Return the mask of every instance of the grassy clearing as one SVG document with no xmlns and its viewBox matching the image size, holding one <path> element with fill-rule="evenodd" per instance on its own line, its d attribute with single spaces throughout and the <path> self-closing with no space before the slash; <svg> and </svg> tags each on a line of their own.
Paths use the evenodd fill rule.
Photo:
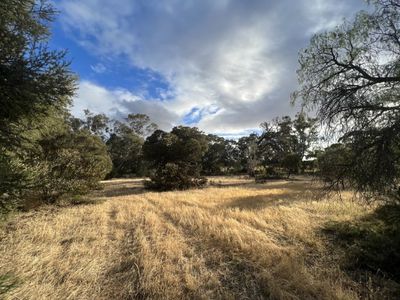
<svg viewBox="0 0 400 300">
<path fill-rule="evenodd" d="M 314 193 L 319 188 L 308 181 L 276 181 L 258 185 L 244 179 L 212 178 L 218 185 L 199 190 L 158 193 L 144 191 L 140 180 L 116 180 L 105 182 L 105 190 L 95 192 L 89 202 L 81 201 L 75 207 L 59 208 L 50 207 L 22 214 L 14 218 L 1 230 L 0 261 L 1 273 L 13 274 L 18 280 L 18 286 L 6 294 L 6 299 L 232 299 L 345 299 L 394 297 L 399 287 L 395 282 L 365 270 L 365 280 L 359 280 L 343 266 L 346 254 L 346 246 L 335 242 L 337 224 L 345 224 L 364 218 L 372 213 L 374 209 L 349 200 L 350 195 L 345 193 L 343 201 L 332 199 L 315 200 Z"/>
</svg>

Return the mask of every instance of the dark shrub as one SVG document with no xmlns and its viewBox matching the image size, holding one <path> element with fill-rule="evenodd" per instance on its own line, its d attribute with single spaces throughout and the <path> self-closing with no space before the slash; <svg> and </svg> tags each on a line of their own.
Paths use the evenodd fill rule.
<svg viewBox="0 0 400 300">
<path fill-rule="evenodd" d="M 169 133 L 159 130 L 155 131 L 146 141 L 143 147 L 144 155 L 149 162 L 152 169 L 151 177 L 151 182 L 147 183 L 148 187 L 161 190 L 187 189 L 193 187 L 200 187 L 206 184 L 207 180 L 200 175 L 202 158 L 207 148 L 207 140 L 203 133 L 196 128 L 179 126 L 175 128 Z"/>
</svg>

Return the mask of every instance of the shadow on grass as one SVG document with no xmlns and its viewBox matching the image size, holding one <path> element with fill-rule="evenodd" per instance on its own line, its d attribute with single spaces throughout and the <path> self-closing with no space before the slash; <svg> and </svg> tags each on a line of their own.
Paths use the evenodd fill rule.
<svg viewBox="0 0 400 300">
<path fill-rule="evenodd" d="M 129 182 L 124 182 L 120 183 L 111 181 L 106 184 L 105 184 L 103 189 L 92 192 L 91 196 L 98 197 L 117 197 L 135 195 L 141 194 L 147 192 L 143 185 L 143 182 L 139 181 Z"/>
<path fill-rule="evenodd" d="M 76 196 L 71 198 L 66 201 L 67 206 L 73 205 L 71 206 L 77 206 L 92 205 L 99 204 L 105 202 L 105 200 L 103 199 L 95 199 L 85 196 Z M 62 207 L 62 204 L 61 205 Z"/>
<path fill-rule="evenodd" d="M 309 186 L 313 182 L 312 179 L 306 178 L 307 179 L 301 178 L 281 178 L 279 179 L 268 179 L 264 181 L 260 182 L 256 182 L 254 179 L 250 180 L 245 180 L 237 182 L 227 182 L 215 180 L 210 179 L 208 182 L 208 186 L 225 188 L 226 187 L 242 187 L 258 189 L 278 189 L 282 188 L 299 189 L 304 190 L 305 185 Z"/>
<path fill-rule="evenodd" d="M 3 274 L 5 275 L 0 275 L 0 298 L 10 291 L 11 290 L 16 287 L 18 283 L 17 279 L 13 276 L 9 274 Z"/>
<path fill-rule="evenodd" d="M 263 209 L 269 207 L 285 205 L 289 205 L 294 202 L 301 201 L 306 201 L 303 197 L 304 194 L 300 192 L 283 192 L 283 193 L 267 195 L 261 195 L 242 197 L 236 198 L 232 201 L 224 205 L 224 207 L 229 208 L 238 208 L 242 210 L 254 210 Z"/>
<path fill-rule="evenodd" d="M 252 180 L 248 180 L 248 181 L 229 183 L 231 182 L 224 182 L 216 180 L 209 180 L 207 185 L 213 187 L 235 187 L 250 186 L 255 185 L 255 182 Z"/>
<path fill-rule="evenodd" d="M 147 192 L 143 187 L 121 187 L 119 188 L 107 190 L 102 192 L 102 195 L 106 197 L 118 197 L 123 196 L 136 195 L 141 194 Z"/>
<path fill-rule="evenodd" d="M 328 222 L 323 229 L 323 233 L 329 236 L 333 246 L 339 246 L 344 250 L 345 256 L 342 262 L 344 268 L 354 275 L 361 274 L 359 271 L 366 271 L 384 278 L 389 278 L 395 282 L 400 283 L 400 206 L 388 205 L 377 209 L 374 213 L 360 219 L 344 222 Z M 400 284 L 397 290 L 400 294 Z M 357 279 L 362 280 L 362 278 Z"/>
</svg>

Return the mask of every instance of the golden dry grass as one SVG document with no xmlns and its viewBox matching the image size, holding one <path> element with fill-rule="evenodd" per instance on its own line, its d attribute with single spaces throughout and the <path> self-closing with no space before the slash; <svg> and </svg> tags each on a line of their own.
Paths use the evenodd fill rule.
<svg viewBox="0 0 400 300">
<path fill-rule="evenodd" d="M 368 214 L 372 209 L 346 199 L 339 201 L 331 199 L 316 200 L 313 193 L 317 188 L 307 181 L 277 181 L 264 184 L 255 184 L 244 179 L 212 178 L 222 183 L 223 187 L 213 187 L 197 190 L 157 193 L 144 191 L 139 180 L 116 180 L 105 182 L 105 190 L 92 194 L 99 203 L 63 208 L 45 208 L 16 216 L 1 230 L 0 263 L 0 274 L 12 274 L 18 278 L 18 286 L 6 295 L 6 299 L 264 299 L 357 299 L 361 288 L 360 284 L 352 280 L 339 266 L 340 253 L 334 253 L 321 232 L 321 228 L 329 221 L 344 221 Z"/>
</svg>

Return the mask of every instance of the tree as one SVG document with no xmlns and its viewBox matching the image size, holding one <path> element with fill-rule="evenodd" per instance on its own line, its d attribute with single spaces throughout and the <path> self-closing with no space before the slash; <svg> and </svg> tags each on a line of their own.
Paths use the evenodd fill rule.
<svg viewBox="0 0 400 300">
<path fill-rule="evenodd" d="M 304 171 L 304 160 L 310 153 L 311 148 L 317 139 L 317 131 L 316 133 L 317 119 L 308 117 L 304 112 L 299 112 L 293 121 L 289 116 L 274 119 L 273 122 L 265 122 L 261 125 L 263 132 L 258 140 L 259 154 L 261 161 L 267 171 L 269 177 L 280 177 L 283 169 L 288 177 L 292 174 L 297 174 L 300 170 Z"/>
<path fill-rule="evenodd" d="M 127 123 L 134 133 L 144 138 L 150 135 L 156 130 L 158 129 L 158 125 L 152 122 L 151 121 L 150 117 L 144 114 L 129 114 L 126 120 Z"/>
<path fill-rule="evenodd" d="M 106 145 L 110 156 L 112 160 L 112 170 L 107 176 L 107 178 L 134 176 L 142 176 L 146 174 L 146 164 L 143 158 L 142 148 L 145 137 L 153 132 L 157 127 L 146 114 L 130 114 L 121 121 L 112 120 L 104 114 L 94 114 L 87 109 L 84 110 L 85 118 L 83 119 L 72 117 L 69 118 L 69 122 L 72 129 L 78 132 L 83 131 L 101 138 Z"/>
<path fill-rule="evenodd" d="M 84 130 L 75 130 L 70 126 L 68 114 L 54 109 L 49 111 L 47 116 L 32 123 L 30 118 L 25 120 L 21 119 L 19 123 L 25 122 L 30 124 L 30 128 L 25 130 L 18 145 L 12 145 L 4 149 L 0 154 L 0 194 L 7 195 L 2 205 L 11 208 L 10 204 L 20 205 L 24 202 L 34 199 L 52 203 L 62 196 L 68 194 L 81 194 L 96 186 L 97 184 L 111 169 L 111 161 L 108 155 L 106 147 L 100 138 Z M 20 125 L 24 128 L 28 127 L 26 123 Z"/>
<path fill-rule="evenodd" d="M 107 139 L 110 132 L 110 119 L 104 114 L 94 114 L 87 109 L 85 109 L 84 112 L 85 116 L 85 120 L 81 120 L 81 128 L 84 129 L 90 133 L 99 137 L 104 141 Z"/>
<path fill-rule="evenodd" d="M 293 121 L 293 126 L 294 132 L 297 138 L 297 148 L 296 153 L 301 161 L 302 162 L 306 158 L 312 155 L 311 150 L 312 146 L 317 142 L 318 138 L 317 130 L 318 122 L 317 118 L 311 118 L 302 111 L 298 113 Z M 303 165 L 301 168 L 303 169 Z"/>
<path fill-rule="evenodd" d="M 301 86 L 299 90 L 293 94 L 293 99 L 301 98 L 305 106 L 316 108 L 319 118 L 330 128 L 339 129 L 341 141 L 353 149 L 354 159 L 347 167 L 349 171 L 344 173 L 351 185 L 366 196 L 379 195 L 385 198 L 400 201 L 399 179 L 400 175 L 400 46 L 400 5 L 398 1 L 390 0 L 373 0 L 374 8 L 372 12 L 359 12 L 352 23 L 347 21 L 332 31 L 318 34 L 312 38 L 310 44 L 300 55 L 299 81 Z"/>
<path fill-rule="evenodd" d="M 50 34 L 49 25 L 56 13 L 49 1 L 13 0 L 5 0 L 0 2 L 0 146 L 0 202 L 7 205 L 19 199 L 25 191 L 32 189 L 38 171 L 28 162 L 34 150 L 38 148 L 37 142 L 42 136 L 41 129 L 47 126 L 46 122 L 54 114 L 58 116 L 65 114 L 67 107 L 71 102 L 71 97 L 74 93 L 76 79 L 69 69 L 69 62 L 65 60 L 66 51 L 50 50 L 47 45 Z"/>
<path fill-rule="evenodd" d="M 76 77 L 69 71 L 69 63 L 65 59 L 66 51 L 49 50 L 47 45 L 50 35 L 49 24 L 53 20 L 55 12 L 51 4 L 45 0 L 5 0 L 0 3 L 0 172 L 0 210 L 9 209 L 10 204 L 19 204 L 24 199 L 32 199 L 36 197 L 47 202 L 53 202 L 62 195 L 83 193 L 96 186 L 98 182 L 111 169 L 111 163 L 106 147 L 100 137 L 105 138 L 104 133 L 105 125 L 108 121 L 104 115 L 93 115 L 87 111 L 87 118 L 85 122 L 72 118 L 68 111 L 75 88 Z"/>
<path fill-rule="evenodd" d="M 202 159 L 202 167 L 204 174 L 211 175 L 219 175 L 233 171 L 237 169 L 238 157 L 238 150 L 235 141 L 231 140 L 227 140 L 222 137 L 210 134 L 207 135 L 208 149 L 204 155 Z"/>
<path fill-rule="evenodd" d="M 345 185 L 345 178 L 349 176 L 346 174 L 349 170 L 348 166 L 350 165 L 353 158 L 351 154 L 351 150 L 345 145 L 340 143 L 336 143 L 331 145 L 318 153 L 317 156 L 317 165 L 319 176 L 327 183 L 334 186 L 339 186 L 344 189 Z"/>
<path fill-rule="evenodd" d="M 249 176 L 255 177 L 256 169 L 259 163 L 258 143 L 259 137 L 253 133 L 246 137 L 241 137 L 238 141 L 239 156 L 240 164 L 242 167 L 242 171 L 246 171 Z"/>
<path fill-rule="evenodd" d="M 37 144 L 41 146 L 31 160 L 38 173 L 34 182 L 34 188 L 39 194 L 41 199 L 43 199 L 47 202 L 53 202 L 62 195 L 69 194 L 81 194 L 85 193 L 98 185 L 98 181 L 104 179 L 105 175 L 110 172 L 112 163 L 105 145 L 100 138 L 83 131 L 77 132 L 66 131 L 41 138 Z M 40 161 L 36 165 L 34 161 Z"/>
<path fill-rule="evenodd" d="M 15 134 L 15 128 L 11 128 L 22 118 L 40 118 L 48 112 L 48 107 L 65 108 L 70 102 L 75 90 L 75 78 L 69 70 L 69 63 L 65 59 L 65 51 L 48 50 L 47 42 L 50 36 L 49 23 L 54 19 L 55 11 L 50 3 L 45 0 L 36 1 L 26 0 L 3 0 L 0 4 L 0 122 L 0 144 L 20 143 L 20 135 Z"/>
<path fill-rule="evenodd" d="M 200 176 L 201 168 L 201 161 L 204 154 L 207 150 L 207 141 L 205 135 L 196 128 L 180 126 L 173 128 L 170 134 L 161 130 L 157 130 L 150 136 L 146 140 L 143 146 L 144 156 L 148 160 L 153 171 L 149 185 L 152 188 L 162 190 L 187 189 L 191 187 L 196 187 L 203 186 L 207 180 Z"/>
<path fill-rule="evenodd" d="M 276 118 L 272 123 L 266 122 L 261 125 L 263 132 L 258 140 L 258 144 L 260 151 L 261 160 L 267 172 L 266 177 L 281 177 L 283 172 L 289 177 L 292 173 L 297 173 L 301 162 L 301 158 L 298 152 L 299 142 L 295 134 L 294 129 L 293 122 L 289 116 L 285 116 L 281 118 Z"/>
<path fill-rule="evenodd" d="M 122 121 L 114 121 L 111 128 L 107 127 L 109 135 L 108 139 L 106 142 L 113 164 L 112 172 L 107 177 L 141 176 L 145 175 L 147 171 L 147 166 L 143 156 L 142 146 L 145 138 L 154 132 L 158 126 L 151 121 L 150 117 L 144 114 L 130 114 Z M 100 120 L 105 120 L 104 118 L 100 118 Z"/>
<path fill-rule="evenodd" d="M 112 170 L 108 177 L 119 177 L 137 175 L 142 175 L 144 172 L 144 165 L 142 152 L 142 148 L 144 141 L 144 139 L 133 131 L 126 123 L 117 121 L 114 122 L 113 131 L 106 143 L 113 165 Z"/>
</svg>

